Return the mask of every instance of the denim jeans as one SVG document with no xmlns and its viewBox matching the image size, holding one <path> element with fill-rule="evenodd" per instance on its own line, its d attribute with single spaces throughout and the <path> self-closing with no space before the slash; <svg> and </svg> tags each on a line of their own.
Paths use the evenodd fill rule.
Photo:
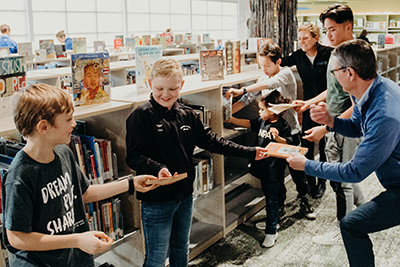
<svg viewBox="0 0 400 267">
<path fill-rule="evenodd" d="M 372 244 L 368 234 L 391 228 L 400 224 L 400 185 L 389 188 L 370 201 L 362 205 L 345 216 L 340 223 L 341 232 L 349 261 L 351 267 L 371 267 L 375 266 Z"/>
<path fill-rule="evenodd" d="M 142 223 L 145 242 L 145 260 L 143 266 L 150 267 L 164 267 L 166 259 L 169 253 L 169 262 L 171 267 L 184 267 L 188 266 L 189 241 L 190 231 L 192 221 L 193 203 L 193 197 L 191 195 L 176 200 L 163 202 L 142 202 L 141 207 Z"/>
<path fill-rule="evenodd" d="M 279 218 L 279 214 L 278 193 L 279 189 L 281 182 L 282 181 L 268 181 L 265 179 L 260 179 L 261 181 L 262 189 L 264 193 L 266 202 L 266 223 L 265 234 L 275 234 L 277 230 L 276 231 L 276 226 L 278 222 Z"/>
</svg>

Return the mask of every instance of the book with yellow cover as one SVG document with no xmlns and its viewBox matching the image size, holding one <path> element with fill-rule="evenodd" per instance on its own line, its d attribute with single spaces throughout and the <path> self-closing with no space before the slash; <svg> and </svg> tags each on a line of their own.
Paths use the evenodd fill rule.
<svg viewBox="0 0 400 267">
<path fill-rule="evenodd" d="M 308 149 L 303 147 L 296 146 L 285 144 L 272 142 L 267 145 L 267 152 L 269 156 L 271 156 L 281 158 L 285 158 L 285 159 L 296 154 L 300 154 L 304 155 L 307 153 Z"/>
</svg>

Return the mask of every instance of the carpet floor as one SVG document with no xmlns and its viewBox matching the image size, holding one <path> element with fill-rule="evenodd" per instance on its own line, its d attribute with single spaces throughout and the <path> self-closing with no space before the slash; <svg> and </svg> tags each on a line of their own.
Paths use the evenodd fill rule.
<svg viewBox="0 0 400 267">
<path fill-rule="evenodd" d="M 336 206 L 335 195 L 328 181 L 326 193 L 319 199 L 312 199 L 311 203 L 315 210 L 317 217 L 313 222 L 304 218 L 299 210 L 299 202 L 294 184 L 291 179 L 286 185 L 288 190 L 285 206 L 286 213 L 281 222 L 276 243 L 272 248 L 265 248 L 261 247 L 264 237 L 264 232 L 255 227 L 256 223 L 265 220 L 265 208 L 259 212 L 195 258 L 188 265 L 192 267 L 199 267 L 216 266 L 220 267 L 237 266 L 250 266 L 254 267 L 261 266 L 279 267 L 283 266 L 302 267 L 310 266 L 315 267 L 340 267 L 349 266 L 344 245 L 326 246 L 316 245 L 311 240 L 312 236 L 323 234 L 331 231 L 337 226 L 336 215 Z M 392 267 L 400 266 L 400 255 L 399 251 L 400 243 L 400 226 L 370 235 L 374 248 L 376 266 Z M 384 190 L 374 173 L 361 183 L 364 196 L 369 200 Z"/>
</svg>

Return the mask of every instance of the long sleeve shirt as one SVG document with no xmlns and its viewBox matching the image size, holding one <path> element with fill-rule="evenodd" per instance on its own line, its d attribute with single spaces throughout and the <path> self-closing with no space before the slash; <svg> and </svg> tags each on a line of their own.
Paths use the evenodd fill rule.
<svg viewBox="0 0 400 267">
<path fill-rule="evenodd" d="M 256 154 L 256 148 L 242 146 L 225 139 L 217 137 L 215 133 L 212 133 L 211 128 L 204 126 L 198 116 L 191 108 L 179 103 L 175 103 L 171 110 L 161 106 L 151 97 L 150 101 L 140 106 L 132 112 L 127 121 L 126 125 L 127 129 L 126 143 L 127 151 L 127 162 L 128 166 L 139 174 L 150 174 L 156 176 L 163 167 L 167 167 L 171 174 L 187 172 L 188 177 L 171 185 L 163 186 L 146 193 L 137 192 L 138 199 L 157 202 L 163 201 L 167 201 L 190 195 L 193 191 L 193 183 L 195 176 L 195 170 L 192 157 L 195 146 L 217 153 L 250 158 L 255 158 Z"/>
<path fill-rule="evenodd" d="M 400 185 L 400 90 L 398 85 L 388 79 L 378 75 L 364 94 L 359 100 L 354 97 L 355 106 L 352 115 L 350 119 L 343 119 L 335 118 L 332 130 L 348 137 L 359 137 L 364 136 L 363 140 L 356 150 L 354 157 L 349 162 L 333 163 L 318 162 L 309 160 L 306 161 L 305 168 L 306 174 L 327 179 L 338 182 L 345 182 L 356 183 L 361 181 L 375 171 L 376 174 L 383 187 L 387 188 L 394 185 Z"/>
<path fill-rule="evenodd" d="M 313 64 L 309 59 L 304 51 L 300 49 L 292 53 L 290 56 L 282 58 L 281 66 L 296 66 L 300 77 L 302 81 L 303 85 L 303 100 L 308 100 L 318 95 L 327 89 L 327 69 L 330 56 L 333 49 L 334 48 L 322 45 L 317 43 L 317 52 Z"/>
<path fill-rule="evenodd" d="M 243 97 L 239 100 L 243 105 L 244 107 L 248 105 L 253 101 L 257 99 L 260 94 L 265 95 L 275 89 L 281 93 L 283 97 L 290 99 L 292 101 L 297 99 L 297 86 L 295 78 L 291 70 L 287 67 L 281 67 L 278 74 L 270 78 L 266 75 L 261 76 L 257 81 L 257 83 L 264 83 L 268 88 L 261 91 L 254 92 L 250 92 L 242 96 Z M 288 123 L 291 129 L 291 134 L 293 135 L 299 133 L 301 128 L 298 121 L 297 114 L 293 109 L 289 109 L 284 112 L 282 116 Z"/>
</svg>

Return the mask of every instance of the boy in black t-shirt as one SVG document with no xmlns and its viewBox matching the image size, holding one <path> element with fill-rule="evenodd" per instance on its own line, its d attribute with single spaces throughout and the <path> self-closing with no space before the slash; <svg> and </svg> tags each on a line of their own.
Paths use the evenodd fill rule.
<svg viewBox="0 0 400 267">
<path fill-rule="evenodd" d="M 91 185 L 78 166 L 72 152 L 65 144 L 69 144 L 72 131 L 76 124 L 73 115 L 74 109 L 71 97 L 64 91 L 52 86 L 41 84 L 35 84 L 14 94 L 13 111 L 14 121 L 17 129 L 27 140 L 25 147 L 17 154 L 3 180 L 3 191 L 4 240 L 10 252 L 10 266 L 94 266 L 93 254 L 103 252 L 109 249 L 113 241 L 105 233 L 98 231 L 89 231 L 84 204 L 101 200 L 128 191 L 132 194 L 135 186 L 137 190 L 145 192 L 156 186 L 145 186 L 145 180 L 157 178 L 149 175 L 138 176 L 133 179 L 126 180 L 99 185 Z"/>
<path fill-rule="evenodd" d="M 259 97 L 258 103 L 259 109 L 259 117 L 252 120 L 240 119 L 233 117 L 226 121 L 250 129 L 258 134 L 255 141 L 255 145 L 265 147 L 271 142 L 284 143 L 284 144 L 297 145 L 293 135 L 291 133 L 291 129 L 288 123 L 284 120 L 282 116 L 276 114 L 269 110 L 270 104 L 276 104 L 287 103 L 291 100 L 284 98 L 278 90 L 273 90 L 267 94 Z M 266 199 L 266 208 L 267 214 L 265 232 L 265 238 L 262 245 L 268 248 L 274 246 L 277 236 L 277 226 L 279 215 L 278 193 L 280 184 L 283 181 L 286 164 L 285 159 L 272 157 L 267 158 L 259 161 L 253 161 L 251 164 L 250 173 L 261 181 L 262 188 Z"/>
</svg>

